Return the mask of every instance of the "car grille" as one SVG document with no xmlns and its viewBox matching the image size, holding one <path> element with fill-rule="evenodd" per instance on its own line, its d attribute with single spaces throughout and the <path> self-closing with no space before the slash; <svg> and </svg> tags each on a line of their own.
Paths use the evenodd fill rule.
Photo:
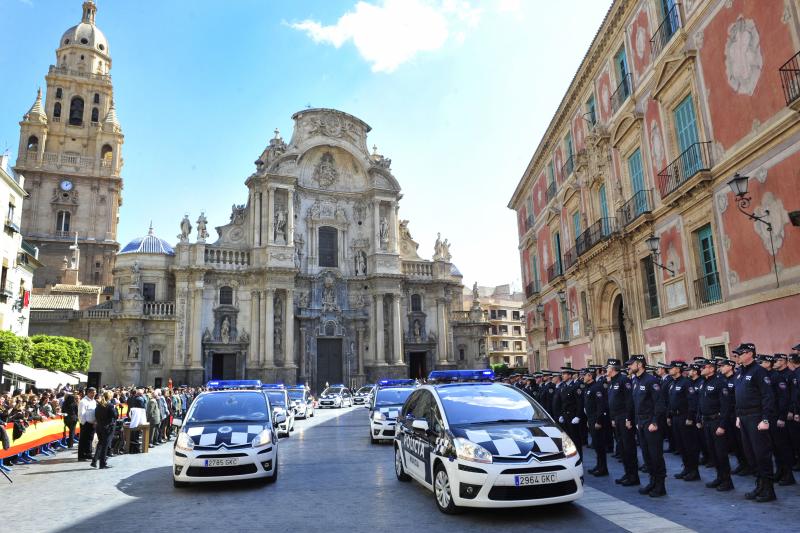
<svg viewBox="0 0 800 533">
<path fill-rule="evenodd" d="M 491 489 L 488 496 L 490 500 L 502 501 L 530 500 L 551 498 L 569 495 L 574 493 L 579 489 L 573 479 L 566 481 L 552 484 L 521 486 L 523 487 L 507 486 L 496 486 Z"/>
<path fill-rule="evenodd" d="M 232 454 L 202 454 L 197 456 L 198 460 L 200 458 L 206 459 L 219 458 L 246 457 L 248 455 L 245 453 L 234 453 Z"/>
<path fill-rule="evenodd" d="M 257 472 L 256 464 L 250 464 L 221 467 L 189 467 L 187 470 L 187 476 L 192 477 L 211 477 L 230 476 L 252 474 Z"/>
<path fill-rule="evenodd" d="M 562 465 L 552 465 L 554 466 L 549 466 L 533 467 L 525 468 L 507 469 L 501 472 L 501 474 L 529 474 L 555 471 L 567 469 Z"/>
</svg>

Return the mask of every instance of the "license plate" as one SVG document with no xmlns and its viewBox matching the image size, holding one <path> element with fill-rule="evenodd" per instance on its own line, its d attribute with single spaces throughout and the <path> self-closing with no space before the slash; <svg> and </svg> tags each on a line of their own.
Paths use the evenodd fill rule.
<svg viewBox="0 0 800 533">
<path fill-rule="evenodd" d="M 238 465 L 239 458 L 221 458 L 217 459 L 207 459 L 203 462 L 205 467 L 221 467 L 234 466 Z"/>
<path fill-rule="evenodd" d="M 549 472 L 547 473 L 543 473 L 520 475 L 515 475 L 515 486 L 522 486 L 554 483 L 558 482 L 557 476 L 557 472 Z"/>
</svg>

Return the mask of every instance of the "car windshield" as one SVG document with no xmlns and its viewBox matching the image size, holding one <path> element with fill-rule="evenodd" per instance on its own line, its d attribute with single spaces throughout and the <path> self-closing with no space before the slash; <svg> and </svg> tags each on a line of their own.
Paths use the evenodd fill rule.
<svg viewBox="0 0 800 533">
<path fill-rule="evenodd" d="M 305 391 L 301 389 L 289 389 L 288 392 L 290 398 L 294 400 L 296 399 L 301 400 L 305 397 L 304 396 Z"/>
<path fill-rule="evenodd" d="M 361 387 L 357 392 L 359 394 L 368 394 L 372 389 L 372 387 L 370 386 L 363 386 L 365 387 Z"/>
<path fill-rule="evenodd" d="M 375 407 L 381 407 L 393 405 L 400 405 L 404 404 L 409 395 L 415 390 L 412 388 L 388 388 L 384 389 L 380 389 L 377 394 L 375 400 Z"/>
<path fill-rule="evenodd" d="M 286 395 L 285 391 L 281 390 L 269 391 L 268 390 L 267 394 L 273 407 L 286 407 Z"/>
<path fill-rule="evenodd" d="M 477 424 L 482 423 L 510 421 L 528 422 L 533 421 L 550 421 L 549 417 L 541 407 L 525 395 L 513 388 L 498 384 L 471 384 L 469 385 L 455 385 L 438 387 L 437 390 L 448 421 L 450 425 Z"/>
<path fill-rule="evenodd" d="M 337 395 L 342 393 L 343 389 L 339 387 L 330 387 L 326 389 L 325 389 L 322 394 L 325 395 Z"/>
<path fill-rule="evenodd" d="M 192 405 L 191 411 L 187 419 L 188 423 L 205 423 L 237 421 L 269 421 L 267 402 L 263 394 L 255 391 L 251 392 L 237 391 L 239 392 L 213 393 L 199 396 Z"/>
</svg>

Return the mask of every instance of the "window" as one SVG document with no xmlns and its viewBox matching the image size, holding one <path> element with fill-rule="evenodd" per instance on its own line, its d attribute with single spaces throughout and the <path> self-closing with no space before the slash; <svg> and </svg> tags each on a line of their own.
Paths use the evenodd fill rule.
<svg viewBox="0 0 800 533">
<path fill-rule="evenodd" d="M 518 336 L 522 334 L 521 330 L 521 326 L 513 326 L 513 334 L 516 336 Z"/>
<path fill-rule="evenodd" d="M 156 293 L 156 283 L 144 283 L 142 293 L 144 301 L 155 301 Z"/>
<path fill-rule="evenodd" d="M 3 265 L 1 273 L 0 274 L 0 291 L 5 291 L 7 287 L 6 286 L 8 281 L 7 277 L 8 273 L 8 267 L 4 266 Z"/>
<path fill-rule="evenodd" d="M 699 268 L 699 273 L 700 277 L 696 282 L 697 295 L 700 304 L 710 304 L 718 302 L 722 300 L 721 287 L 716 262 L 716 255 L 710 223 L 695 231 Z"/>
<path fill-rule="evenodd" d="M 70 213 L 66 211 L 59 211 L 57 214 L 57 224 L 56 231 L 61 232 L 67 233 L 70 229 Z"/>
<path fill-rule="evenodd" d="M 498 331 L 497 326 L 491 326 L 491 334 L 493 335 L 497 335 Z"/>
<path fill-rule="evenodd" d="M 336 228 L 324 226 L 319 228 L 319 266 L 324 267 L 338 267 L 338 232 Z"/>
<path fill-rule="evenodd" d="M 555 182 L 555 178 L 553 162 L 551 161 L 548 165 L 547 169 L 548 171 L 548 187 L 554 183 Z"/>
<path fill-rule="evenodd" d="M 618 88 L 619 92 L 620 101 L 624 101 L 630 94 L 630 86 L 628 76 L 629 73 L 626 54 L 624 46 L 616 53 L 614 61 L 615 70 L 620 87 Z"/>
<path fill-rule="evenodd" d="M 465 352 L 464 348 L 459 348 L 459 360 L 463 361 L 464 359 L 465 361 Z"/>
<path fill-rule="evenodd" d="M 532 255 L 532 267 L 533 273 L 534 287 L 537 291 L 540 286 L 540 277 L 538 265 L 538 259 L 536 255 Z"/>
<path fill-rule="evenodd" d="M 603 236 L 607 236 L 611 231 L 608 208 L 605 183 L 600 185 L 597 192 L 602 224 L 602 232 Z"/>
<path fill-rule="evenodd" d="M 561 275 L 563 271 L 562 268 L 562 259 L 561 238 L 559 232 L 555 232 L 553 240 L 554 246 L 553 252 L 555 261 L 554 265 L 556 266 L 555 275 Z"/>
<path fill-rule="evenodd" d="M 584 115 L 588 120 L 592 127 L 596 125 L 597 122 L 596 113 L 595 96 L 592 94 L 589 98 L 586 103 L 586 114 Z"/>
<path fill-rule="evenodd" d="M 581 218 L 580 213 L 581 212 L 577 211 L 572 214 L 573 233 L 574 239 L 572 240 L 577 240 L 581 233 Z"/>
<path fill-rule="evenodd" d="M 76 96 L 71 99 L 70 108 L 69 125 L 78 126 L 82 126 L 83 122 L 84 105 L 84 101 L 80 96 Z"/>
<path fill-rule="evenodd" d="M 95 93 L 94 95 L 93 102 L 95 104 L 100 104 L 100 97 L 99 93 Z"/>
<path fill-rule="evenodd" d="M 112 158 L 113 154 L 113 150 L 111 146 L 107 144 L 105 144 L 101 149 L 101 159 L 105 161 L 110 161 Z"/>
<path fill-rule="evenodd" d="M 38 137 L 34 135 L 33 135 L 29 137 L 27 144 L 27 150 L 32 151 L 37 151 L 39 142 Z"/>
<path fill-rule="evenodd" d="M 499 319 L 506 319 L 507 317 L 507 311 L 503 309 L 497 311 L 497 315 Z"/>
<path fill-rule="evenodd" d="M 642 260 L 642 272 L 645 300 L 645 310 L 648 319 L 657 318 L 660 314 L 657 287 L 655 273 L 652 256 L 648 256 Z"/>
<path fill-rule="evenodd" d="M 508 333 L 508 327 L 505 325 L 501 325 L 499 328 L 499 330 L 500 334 L 505 335 L 509 334 Z"/>
<path fill-rule="evenodd" d="M 219 301 L 220 305 L 233 305 L 233 290 L 230 286 L 225 286 L 220 288 L 219 293 Z"/>
<path fill-rule="evenodd" d="M 683 175 L 687 178 L 693 176 L 701 168 L 703 164 L 698 144 L 699 141 L 697 127 L 697 122 L 691 95 L 689 95 L 677 106 L 674 112 L 675 129 L 680 153 L 686 155 L 681 160 Z"/>
<path fill-rule="evenodd" d="M 582 291 L 580 295 L 581 305 L 581 313 L 584 324 L 584 332 L 588 335 L 590 331 L 590 328 L 588 312 L 588 306 L 586 292 Z"/>
<path fill-rule="evenodd" d="M 520 312 L 518 311 L 512 311 L 512 319 L 515 320 L 519 320 L 520 318 Z"/>
<path fill-rule="evenodd" d="M 62 107 L 60 102 L 56 102 L 54 105 L 54 109 L 53 114 L 54 118 L 60 118 L 62 113 Z"/>
<path fill-rule="evenodd" d="M 570 131 L 565 138 L 565 143 L 566 155 L 567 159 L 568 159 L 573 156 L 574 152 L 572 135 Z"/>
<path fill-rule="evenodd" d="M 711 358 L 720 357 L 727 358 L 727 351 L 725 345 L 713 345 L 709 347 L 709 354 Z"/>
<path fill-rule="evenodd" d="M 63 93 L 62 88 L 61 89 L 60 87 L 56 89 L 55 98 L 60 99 L 63 97 Z"/>
<path fill-rule="evenodd" d="M 514 350 L 517 351 L 522 351 L 522 342 L 520 341 L 515 341 L 514 344 Z"/>
<path fill-rule="evenodd" d="M 518 369 L 519 368 L 524 366 L 524 358 L 519 356 L 515 358 L 515 365 Z"/>
<path fill-rule="evenodd" d="M 153 365 L 160 365 L 161 363 L 161 351 L 159 350 L 153 350 L 152 353 L 152 358 L 151 360 Z"/>
<path fill-rule="evenodd" d="M 96 123 L 100 122 L 99 121 L 99 112 L 98 108 L 94 107 L 92 110 L 91 115 L 91 122 Z"/>
<path fill-rule="evenodd" d="M 93 271 L 93 284 L 97 286 L 98 285 L 100 284 L 100 272 L 95 271 L 94 273 Z"/>
<path fill-rule="evenodd" d="M 503 341 L 502 340 L 501 345 L 503 349 L 503 350 L 507 350 L 509 346 L 509 342 L 507 341 Z"/>
<path fill-rule="evenodd" d="M 628 158 L 628 167 L 633 195 L 632 218 L 635 218 L 644 213 L 648 210 L 648 203 L 646 194 L 644 192 L 644 179 L 641 152 L 638 147 L 635 152 Z"/>
<path fill-rule="evenodd" d="M 15 211 L 15 206 L 13 203 L 9 203 L 8 206 L 7 216 L 7 220 L 11 222 L 14 222 L 15 218 L 14 219 Z"/>
<path fill-rule="evenodd" d="M 412 311 L 415 312 L 420 312 L 422 307 L 421 302 L 421 296 L 418 294 L 413 294 L 411 297 L 411 303 Z"/>
<path fill-rule="evenodd" d="M 493 309 L 491 310 L 490 311 L 490 319 L 497 319 L 497 311 Z"/>
</svg>

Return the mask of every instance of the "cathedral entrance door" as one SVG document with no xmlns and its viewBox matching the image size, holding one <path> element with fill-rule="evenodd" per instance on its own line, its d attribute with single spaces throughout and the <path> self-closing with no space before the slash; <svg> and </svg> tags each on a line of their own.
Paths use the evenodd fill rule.
<svg viewBox="0 0 800 533">
<path fill-rule="evenodd" d="M 211 379 L 218 380 L 229 380 L 236 379 L 236 354 L 226 353 L 214 353 L 212 357 Z"/>
<path fill-rule="evenodd" d="M 410 372 L 409 377 L 412 379 L 418 379 L 427 378 L 428 374 L 427 363 L 427 352 L 411 352 L 409 360 L 409 370 Z"/>
<path fill-rule="evenodd" d="M 326 383 L 331 384 L 343 383 L 342 346 L 342 339 L 333 339 L 317 338 L 316 378 L 314 383 L 316 391 L 321 392 L 324 388 Z"/>
</svg>

